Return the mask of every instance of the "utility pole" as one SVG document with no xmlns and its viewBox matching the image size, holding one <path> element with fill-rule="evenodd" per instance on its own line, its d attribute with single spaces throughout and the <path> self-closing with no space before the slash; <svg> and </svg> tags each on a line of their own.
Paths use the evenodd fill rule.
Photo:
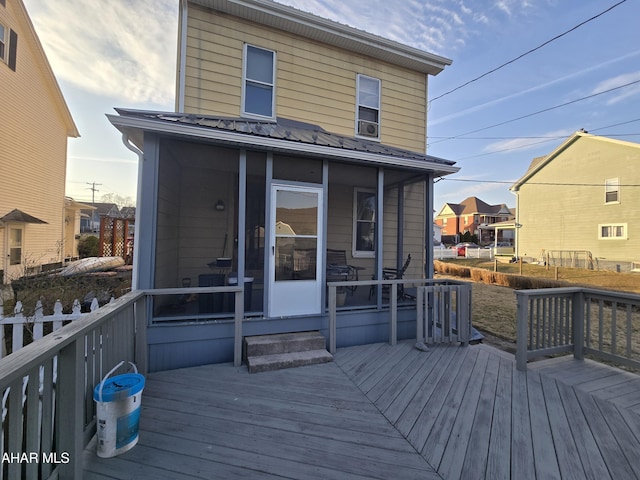
<svg viewBox="0 0 640 480">
<path fill-rule="evenodd" d="M 92 191 L 92 203 L 95 203 L 95 193 L 99 191 L 96 187 L 96 186 L 103 185 L 98 183 L 94 182 L 85 182 L 89 185 L 91 185 L 91 187 L 88 187 L 86 188 Z"/>
<path fill-rule="evenodd" d="M 103 185 L 98 183 L 94 182 L 85 182 L 89 185 L 91 185 L 91 187 L 87 187 L 88 190 L 89 188 L 92 192 L 92 205 L 95 206 L 95 193 L 99 191 L 96 187 L 96 186 Z M 91 228 L 92 232 L 94 230 L 95 222 L 95 208 L 92 212 L 91 219 Z"/>
</svg>

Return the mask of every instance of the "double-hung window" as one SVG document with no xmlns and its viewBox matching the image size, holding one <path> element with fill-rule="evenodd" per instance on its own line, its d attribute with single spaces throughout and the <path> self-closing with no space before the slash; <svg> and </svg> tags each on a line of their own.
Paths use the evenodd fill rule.
<svg viewBox="0 0 640 480">
<path fill-rule="evenodd" d="M 376 208 L 377 202 L 374 190 L 356 188 L 354 191 L 354 201 L 353 218 L 354 222 L 353 229 L 353 238 L 352 253 L 354 257 L 373 257 L 375 253 L 375 234 Z"/>
<path fill-rule="evenodd" d="M 271 119 L 275 119 L 275 73 L 276 55 L 274 51 L 269 50 L 245 44 L 244 51 L 243 76 L 242 111 L 242 115 L 253 117 L 265 117 Z"/>
<path fill-rule="evenodd" d="M 357 101 L 356 124 L 356 135 L 380 139 L 380 95 L 381 83 L 379 79 L 358 74 L 357 79 Z"/>
<path fill-rule="evenodd" d="M 4 25 L 0 23 L 0 61 L 6 62 L 7 60 L 7 34 L 8 30 Z"/>
<path fill-rule="evenodd" d="M 621 223 L 619 224 L 602 224 L 598 226 L 599 232 L 598 238 L 602 240 L 622 240 L 627 239 L 627 223 Z"/>
<path fill-rule="evenodd" d="M 620 203 L 620 187 L 619 178 L 609 179 L 605 180 L 605 204 L 616 203 Z"/>
<path fill-rule="evenodd" d="M 11 70 L 16 71 L 16 60 L 18 36 L 16 32 L 8 28 L 7 26 L 0 23 L 0 62 L 3 62 L 7 64 Z"/>
</svg>

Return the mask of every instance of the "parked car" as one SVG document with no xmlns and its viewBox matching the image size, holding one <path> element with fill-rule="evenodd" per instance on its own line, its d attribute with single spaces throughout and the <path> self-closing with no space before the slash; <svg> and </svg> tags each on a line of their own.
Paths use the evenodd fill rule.
<svg viewBox="0 0 640 480">
<path fill-rule="evenodd" d="M 466 254 L 466 250 L 467 248 L 471 248 L 475 249 L 480 248 L 477 244 L 469 242 L 464 242 L 466 243 L 460 243 L 455 246 L 457 253 L 458 256 L 465 256 Z"/>
</svg>

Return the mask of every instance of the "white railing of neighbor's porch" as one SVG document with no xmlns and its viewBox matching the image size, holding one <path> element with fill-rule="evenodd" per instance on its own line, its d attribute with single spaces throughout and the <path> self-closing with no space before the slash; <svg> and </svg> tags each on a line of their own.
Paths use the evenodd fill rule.
<svg viewBox="0 0 640 480">
<path fill-rule="evenodd" d="M 398 298 L 398 289 L 401 284 L 406 292 L 408 287 L 417 286 L 417 299 L 422 294 L 422 302 L 416 301 L 416 317 L 423 319 L 416 324 L 416 339 L 420 342 L 425 342 L 424 332 L 433 332 L 433 328 L 453 328 L 459 322 L 465 332 L 467 328 L 469 332 L 464 343 L 470 338 L 471 320 L 470 300 L 471 296 L 471 284 L 450 280 L 418 279 L 408 279 L 332 282 L 328 282 L 328 310 L 329 316 L 328 341 L 330 354 L 336 353 L 337 343 L 337 289 L 352 286 L 374 286 L 378 289 L 388 285 L 389 291 L 389 343 L 394 346 L 397 342 Z M 447 341 L 464 341 L 456 339 L 449 329 Z M 428 302 L 439 302 L 437 310 Z M 437 333 L 431 340 L 441 339 Z M 437 289 L 444 286 L 452 288 Z M 460 330 L 461 337 L 465 336 Z M 424 299 L 427 299 L 426 306 Z"/>
<path fill-rule="evenodd" d="M 0 454 L 17 455 L 23 454 L 39 461 L 25 462 L 18 461 L 2 462 L 2 478 L 48 478 L 71 479 L 82 478 L 83 449 L 95 432 L 95 407 L 93 399 L 93 390 L 107 372 L 121 361 L 134 362 L 141 373 L 146 373 L 147 345 L 146 339 L 147 299 L 143 292 L 130 292 L 96 311 L 83 316 L 83 321 L 74 321 L 0 360 L 0 393 L 7 396 L 8 400 L 3 418 Z"/>
<path fill-rule="evenodd" d="M 528 360 L 538 357 L 567 352 L 573 352 L 575 358 L 582 359 L 588 354 L 600 360 L 609 361 L 635 368 L 640 368 L 640 295 L 618 292 L 576 287 L 516 291 L 518 309 L 516 362 L 518 370 L 526 370 Z"/>
</svg>

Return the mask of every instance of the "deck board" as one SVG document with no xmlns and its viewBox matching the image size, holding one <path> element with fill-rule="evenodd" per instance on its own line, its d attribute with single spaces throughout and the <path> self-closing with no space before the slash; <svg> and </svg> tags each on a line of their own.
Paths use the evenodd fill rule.
<svg viewBox="0 0 640 480">
<path fill-rule="evenodd" d="M 338 349 L 333 363 L 255 374 L 229 364 L 204 366 L 149 374 L 143 394 L 139 444 L 116 458 L 100 459 L 95 454 L 95 438 L 84 452 L 85 479 L 214 479 L 220 478 L 361 479 L 521 479 L 525 478 L 564 479 L 640 478 L 640 376 L 593 362 L 561 357 L 531 363 L 528 373 L 515 370 L 514 356 L 486 346 L 436 345 L 426 353 L 413 348 L 413 342 L 401 342 L 395 346 L 380 344 Z"/>
</svg>

